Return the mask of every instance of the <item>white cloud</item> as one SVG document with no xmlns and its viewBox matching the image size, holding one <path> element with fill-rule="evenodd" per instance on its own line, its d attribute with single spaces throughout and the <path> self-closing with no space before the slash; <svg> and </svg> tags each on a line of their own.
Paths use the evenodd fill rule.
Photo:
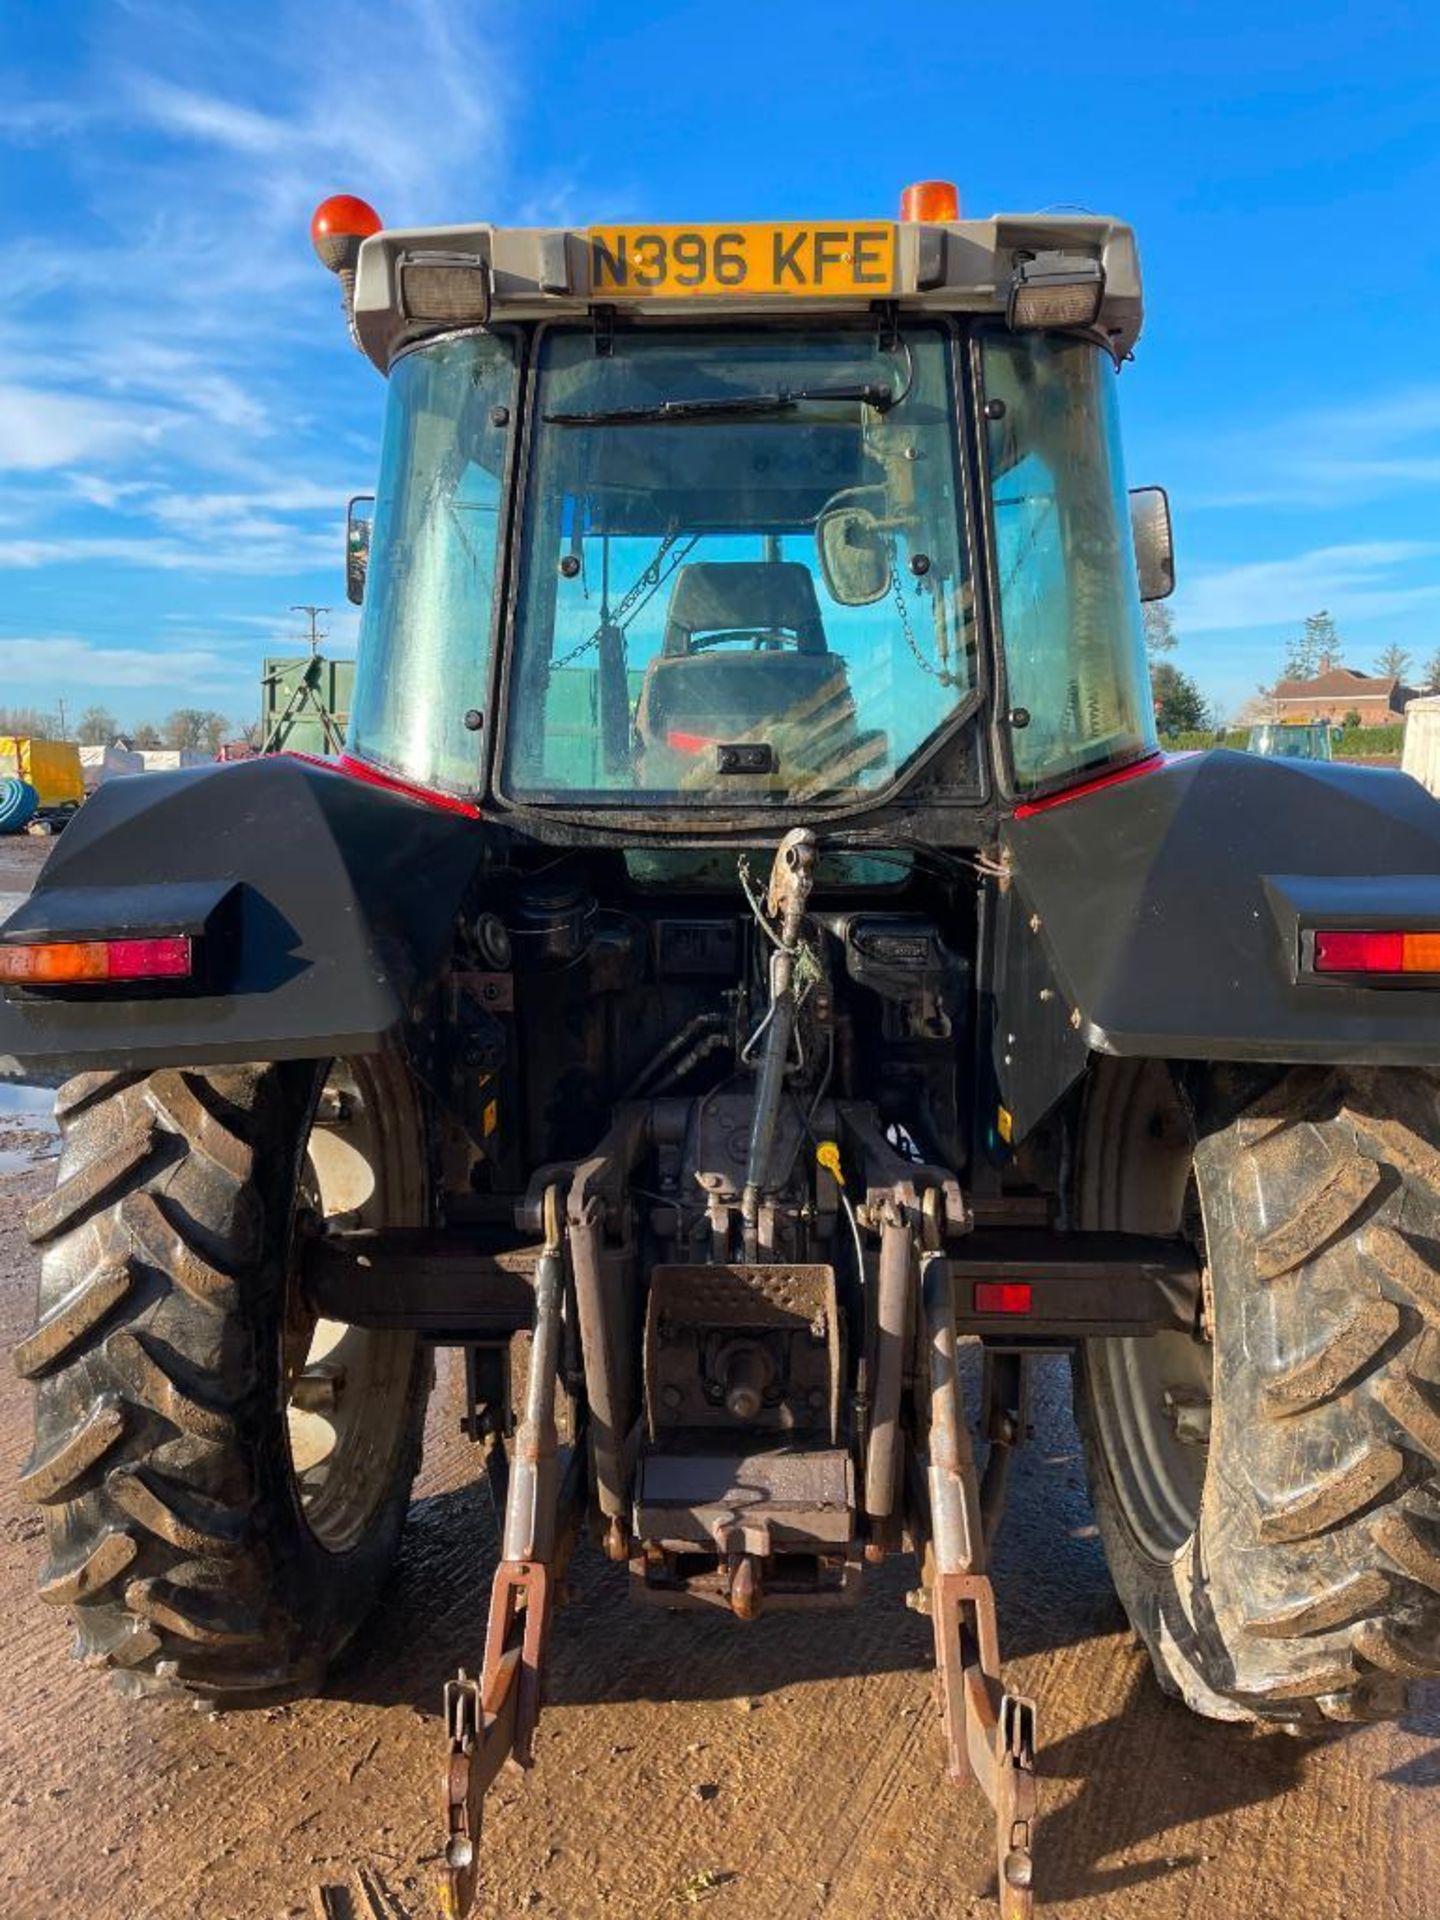
<svg viewBox="0 0 1440 1920">
<path fill-rule="evenodd" d="M 75 636 L 57 635 L 0 638 L 0 679 L 8 686 L 50 689 L 67 686 L 81 693 L 93 688 L 162 688 L 169 692 L 213 688 L 218 678 L 231 672 L 230 664 L 209 650 L 189 648 L 102 647 Z"/>
<path fill-rule="evenodd" d="M 212 532 L 209 544 L 189 544 L 161 537 L 113 535 L 58 535 L 0 540 L 0 567 L 24 571 L 45 567 L 93 564 L 151 568 L 168 573 L 204 573 L 273 576 L 279 583 L 301 577 L 336 558 L 337 542 L 315 534 L 300 534 L 282 522 L 258 523 L 248 537 L 244 526 Z"/>
<path fill-rule="evenodd" d="M 240 201 L 252 221 L 302 221 L 325 191 L 343 184 L 396 204 L 381 209 L 392 221 L 454 217 L 434 196 L 455 191 L 483 192 L 496 178 L 501 156 L 503 111 L 509 95 L 508 64 L 492 8 L 456 0 L 373 0 L 368 4 L 290 5 L 269 49 L 245 75 L 255 100 L 239 97 L 232 73 L 215 74 L 211 85 L 196 84 L 189 66 L 185 85 L 156 69 L 133 71 L 119 93 L 116 109 L 173 139 L 226 157 L 211 187 Z M 315 49 L 334 44 L 363 49 L 363 59 L 317 59 Z"/>
<path fill-rule="evenodd" d="M 469 0 L 282 0 L 268 18 L 233 18 L 219 34 L 210 10 L 194 4 L 145 5 L 96 26 L 89 44 L 92 77 L 68 98 L 0 99 L 0 144 L 47 143 L 72 176 L 75 219 L 60 237 L 38 223 L 0 246 L 0 366 L 44 366 L 43 379 L 0 380 L 0 471 L 38 475 L 35 486 L 6 488 L 0 566 L 20 571 L 90 565 L 151 569 L 170 578 L 207 573 L 275 578 L 278 599 L 303 570 L 339 568 L 342 502 L 372 482 L 381 396 L 378 383 L 359 396 L 332 285 L 308 249 L 308 216 L 325 193 L 348 187 L 374 198 L 391 221 L 442 221 L 496 208 L 510 63 L 492 7 Z M 316 56 L 334 46 L 364 50 L 356 58 Z"/>
<path fill-rule="evenodd" d="M 168 132 L 244 154 L 261 156 L 269 160 L 291 143 L 292 129 L 285 120 L 235 103 L 193 91 L 152 76 L 141 75 L 133 86 L 133 103 L 141 118 Z"/>
<path fill-rule="evenodd" d="M 1440 557 L 1440 543 L 1409 541 L 1373 541 L 1322 547 L 1287 558 L 1212 568 L 1196 567 L 1176 596 L 1176 619 L 1186 634 L 1296 624 L 1298 610 L 1325 607 L 1341 621 L 1389 614 L 1440 601 L 1440 583 L 1404 577 L 1417 564 Z"/>
<path fill-rule="evenodd" d="M 229 522 L 251 530 L 259 520 L 276 515 L 326 513 L 340 521 L 347 494 L 341 488 L 304 480 L 280 481 L 274 488 L 249 491 L 194 493 L 169 492 L 150 500 L 147 509 L 158 520 L 175 527 L 206 527 L 218 522 Z"/>
<path fill-rule="evenodd" d="M 164 410 L 112 402 L 94 397 L 15 385 L 0 385 L 0 469 L 37 471 L 126 456 L 138 447 L 154 447 L 178 417 Z"/>
<path fill-rule="evenodd" d="M 1388 394 L 1375 395 L 1343 405 L 1308 410 L 1277 420 L 1248 418 L 1236 433 L 1210 437 L 1192 452 L 1199 478 L 1188 504 L 1192 507 L 1325 507 L 1352 504 L 1400 491 L 1440 485 L 1440 385 L 1419 385 Z"/>
<path fill-rule="evenodd" d="M 121 506 L 126 502 L 153 496 L 157 489 L 157 483 L 107 478 L 101 475 L 82 471 L 69 471 L 63 477 L 64 483 L 77 498 L 108 511 Z"/>
<path fill-rule="evenodd" d="M 78 132 L 85 126 L 90 116 L 78 103 L 51 99 L 0 103 L 0 136 L 16 144 L 42 143 Z"/>
</svg>

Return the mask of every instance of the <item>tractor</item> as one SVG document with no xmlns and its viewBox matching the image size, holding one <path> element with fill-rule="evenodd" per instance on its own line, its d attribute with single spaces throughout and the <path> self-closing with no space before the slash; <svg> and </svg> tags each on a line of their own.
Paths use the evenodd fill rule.
<svg viewBox="0 0 1440 1920">
<path fill-rule="evenodd" d="M 646 1607 L 728 1612 L 739 1679 L 757 1614 L 852 1607 L 890 1555 L 914 1559 L 913 1604 L 931 1619 L 947 1771 L 990 1799 L 1000 1911 L 1021 1920 L 1045 1893 L 1035 1705 L 1005 1686 L 990 1563 L 1036 1354 L 1070 1353 L 1096 1519 L 1119 1597 L 1165 1688 L 1202 1714 L 1305 1731 L 1399 1714 L 1409 1681 L 1440 1673 L 1440 805 L 1398 773 L 1216 750 L 1169 759 L 1156 748 L 1140 606 L 1175 582 L 1165 495 L 1126 491 L 1115 393 L 1143 317 L 1132 231 L 1087 213 L 964 218 L 951 185 L 920 182 L 893 221 L 388 229 L 355 197 L 326 200 L 311 227 L 356 345 L 389 382 L 375 502 L 352 504 L 345 551 L 362 627 L 349 737 L 334 760 L 284 754 L 102 787 L 0 932 L 0 1057 L 9 1076 L 60 1080 L 58 1183 L 28 1222 L 42 1261 L 37 1322 L 14 1356 L 35 1389 L 36 1440 L 22 1477 L 49 1535 L 42 1595 L 74 1616 L 81 1655 L 128 1690 L 235 1704 L 317 1684 L 383 1597 L 418 1461 L 435 1345 L 461 1350 L 465 1425 L 504 1516 L 484 1631 L 444 1695 L 439 1894 L 453 1916 L 476 1895 L 484 1792 L 506 1761 L 529 1766 L 569 1556 L 586 1532 Z"/>
</svg>

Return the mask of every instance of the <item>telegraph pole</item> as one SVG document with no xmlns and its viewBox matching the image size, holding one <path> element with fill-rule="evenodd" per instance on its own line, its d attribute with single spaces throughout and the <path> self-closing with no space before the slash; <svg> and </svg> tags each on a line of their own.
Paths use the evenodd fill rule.
<svg viewBox="0 0 1440 1920">
<path fill-rule="evenodd" d="M 318 648 L 321 640 L 327 635 L 318 628 L 318 618 L 332 610 L 328 607 L 306 604 L 292 605 L 291 610 L 300 612 L 308 617 L 309 623 L 309 632 L 308 637 L 312 656 L 318 654 Z"/>
</svg>

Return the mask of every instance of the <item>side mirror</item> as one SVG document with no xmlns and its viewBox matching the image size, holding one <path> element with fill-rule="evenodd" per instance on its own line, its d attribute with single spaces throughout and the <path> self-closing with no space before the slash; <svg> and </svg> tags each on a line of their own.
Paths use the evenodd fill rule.
<svg viewBox="0 0 1440 1920">
<path fill-rule="evenodd" d="M 1133 541 L 1139 586 L 1139 598 L 1143 603 L 1167 598 L 1175 588 L 1175 568 L 1172 526 L 1167 494 L 1162 487 L 1145 487 L 1131 490 L 1129 495 Z"/>
<path fill-rule="evenodd" d="M 819 568 L 828 593 L 838 604 L 855 607 L 871 604 L 883 598 L 889 589 L 893 569 L 891 543 L 870 509 L 856 504 L 829 505 L 820 513 L 815 527 Z"/>
<path fill-rule="evenodd" d="M 356 606 L 363 603 L 372 535 L 375 501 L 373 496 L 356 496 L 347 503 L 345 562 L 345 582 L 347 599 Z"/>
</svg>

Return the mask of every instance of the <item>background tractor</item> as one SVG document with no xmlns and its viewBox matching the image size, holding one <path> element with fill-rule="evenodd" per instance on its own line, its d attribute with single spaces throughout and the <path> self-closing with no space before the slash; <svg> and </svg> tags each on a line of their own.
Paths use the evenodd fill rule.
<svg viewBox="0 0 1440 1920">
<path fill-rule="evenodd" d="M 36 1388 L 36 1444 L 24 1477 L 48 1524 L 44 1597 L 72 1610 L 83 1655 L 133 1690 L 235 1700 L 316 1683 L 381 1594 L 415 1472 L 435 1342 L 464 1349 L 465 1419 L 505 1515 L 480 1663 L 446 1690 L 444 1902 L 460 1914 L 476 1891 L 483 1793 L 504 1760 L 528 1764 L 568 1555 L 586 1525 L 646 1606 L 726 1610 L 740 1626 L 767 1609 L 841 1609 L 889 1554 L 912 1554 L 933 1632 L 949 1774 L 973 1772 L 996 1811 L 996 1886 L 1007 1917 L 1029 1912 L 1036 1869 L 1035 1708 L 1005 1688 L 988 1564 L 1035 1353 L 1070 1350 L 1099 1526 L 1120 1596 L 1164 1686 L 1207 1715 L 1307 1728 L 1398 1713 L 1407 1681 L 1440 1670 L 1440 807 L 1397 774 L 1215 751 L 1167 762 L 1154 739 L 1139 603 L 1174 584 L 1164 495 L 1124 490 L 1115 381 L 1140 332 L 1140 283 L 1130 230 L 1084 214 L 961 219 L 953 188 L 908 191 L 901 219 L 750 226 L 387 230 L 361 201 L 327 200 L 313 228 L 359 346 L 389 379 L 374 519 L 353 503 L 346 561 L 364 618 L 348 744 L 335 763 L 284 755 L 102 787 L 0 933 L 0 1050 L 12 1074 L 63 1074 L 59 1183 L 30 1221 L 43 1257 L 38 1323 L 17 1356 Z M 967 1405 L 963 1346 L 978 1347 L 980 1393 Z"/>
</svg>

